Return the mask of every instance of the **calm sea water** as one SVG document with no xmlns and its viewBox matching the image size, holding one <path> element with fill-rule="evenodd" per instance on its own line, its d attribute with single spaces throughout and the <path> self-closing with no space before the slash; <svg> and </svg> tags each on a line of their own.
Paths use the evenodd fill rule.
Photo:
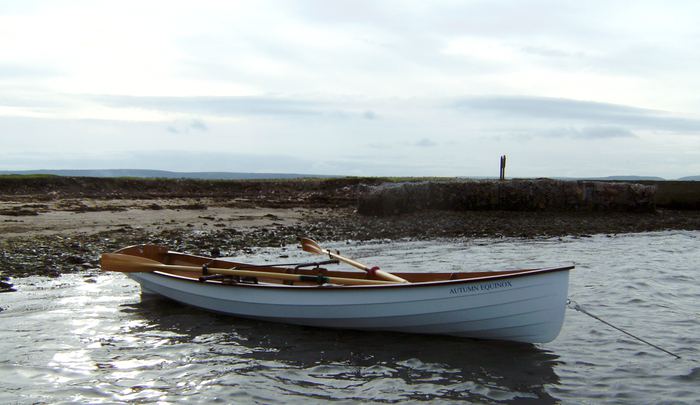
<svg viewBox="0 0 700 405">
<path fill-rule="evenodd" d="M 379 264 L 386 270 L 435 271 L 467 269 L 487 270 L 574 263 L 569 296 L 590 312 L 683 357 L 679 360 L 638 342 L 581 313 L 569 309 L 561 335 L 552 343 L 533 345 L 430 336 L 328 330 L 252 321 L 212 314 L 152 296 L 141 296 L 137 285 L 120 274 L 72 275 L 53 280 L 41 278 L 14 280 L 19 292 L 0 295 L 0 392 L 0 403 L 70 402 L 109 403 L 120 402 L 269 403 L 366 402 L 381 403 L 410 402 L 457 403 L 465 400 L 477 403 L 700 403 L 700 232 L 662 232 L 605 237 L 530 240 L 512 239 L 485 239 L 325 244 L 371 265 Z M 310 256 L 290 249 L 261 250 L 247 260 L 292 261 Z"/>
</svg>

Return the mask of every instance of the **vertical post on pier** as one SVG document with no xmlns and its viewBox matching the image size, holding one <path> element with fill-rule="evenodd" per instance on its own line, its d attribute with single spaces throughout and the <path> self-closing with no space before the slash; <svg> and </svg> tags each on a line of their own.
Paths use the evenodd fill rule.
<svg viewBox="0 0 700 405">
<path fill-rule="evenodd" d="M 499 179 L 501 180 L 505 180 L 505 176 L 506 160 L 506 155 L 502 155 L 500 158 L 500 172 Z"/>
</svg>

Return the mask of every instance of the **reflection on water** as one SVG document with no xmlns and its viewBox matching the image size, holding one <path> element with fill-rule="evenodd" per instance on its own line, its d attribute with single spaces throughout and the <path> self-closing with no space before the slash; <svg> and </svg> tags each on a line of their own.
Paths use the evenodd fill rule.
<svg viewBox="0 0 700 405">
<path fill-rule="evenodd" d="M 16 281 L 20 291 L 0 296 L 0 372 L 0 402 L 176 402 L 299 402 L 335 400 L 343 402 L 428 402 L 526 403 L 589 402 L 644 403 L 668 400 L 690 403 L 700 401 L 698 353 L 700 329 L 698 317 L 698 232 L 644 234 L 607 238 L 528 240 L 507 239 L 349 244 L 328 244 L 368 263 L 381 264 L 387 270 L 407 269 L 421 272 L 429 262 L 433 271 L 467 267 L 478 270 L 576 262 L 577 268 L 572 274 L 571 294 L 583 307 L 684 357 L 679 361 L 632 340 L 580 314 L 569 310 L 561 337 L 549 344 L 535 345 L 404 334 L 329 330 L 253 321 L 204 312 L 151 295 L 141 295 L 137 285 L 119 274 L 73 275 L 54 280 L 34 278 Z M 260 250 L 253 260 L 279 260 L 280 250 Z M 304 254 L 284 252 L 293 261 Z"/>
<path fill-rule="evenodd" d="M 131 330 L 138 335 L 152 329 L 170 333 L 170 346 L 204 344 L 208 349 L 192 358 L 207 374 L 208 383 L 224 383 L 229 379 L 247 383 L 246 391 L 261 390 L 256 395 L 267 400 L 289 395 L 328 399 L 368 400 L 379 398 L 388 401 L 398 400 L 465 399 L 511 399 L 519 397 L 532 397 L 547 401 L 554 401 L 544 390 L 544 385 L 559 382 L 553 369 L 557 356 L 531 345 L 475 341 L 455 338 L 386 333 L 368 333 L 349 331 L 338 331 L 268 323 L 209 314 L 179 305 L 164 305 L 163 299 L 150 299 L 130 306 L 134 314 L 149 319 L 149 323 Z M 513 357 L 519 358 L 518 364 L 510 365 Z"/>
</svg>

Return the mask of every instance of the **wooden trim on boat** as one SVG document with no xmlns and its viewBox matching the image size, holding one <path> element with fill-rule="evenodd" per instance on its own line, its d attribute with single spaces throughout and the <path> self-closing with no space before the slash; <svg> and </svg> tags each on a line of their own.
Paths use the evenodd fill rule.
<svg viewBox="0 0 700 405">
<path fill-rule="evenodd" d="M 496 271 L 492 272 L 410 273 L 392 273 L 411 281 L 404 283 L 377 285 L 321 285 L 310 283 L 299 284 L 271 283 L 267 282 L 257 283 L 228 283 L 215 280 L 201 281 L 196 277 L 175 272 L 157 271 L 153 273 L 161 276 L 210 285 L 218 285 L 226 287 L 285 288 L 312 290 L 342 290 L 364 288 L 400 288 L 431 287 L 443 285 L 471 284 L 480 282 L 521 277 L 547 273 L 573 270 L 575 265 L 558 267 Z M 287 273 L 291 271 L 295 274 L 310 275 L 318 275 L 319 271 L 315 269 L 295 269 L 291 267 L 275 267 L 262 265 L 258 266 L 195 255 L 190 255 L 173 251 L 169 251 L 166 247 L 153 245 L 138 245 L 126 247 L 114 253 L 130 254 L 139 253 L 135 256 L 140 256 L 155 260 L 165 264 L 199 266 L 207 265 L 211 267 L 230 268 L 239 267 L 243 269 L 250 267 L 258 271 L 273 273 Z M 366 273 L 322 269 L 323 276 L 365 279 L 370 279 Z M 445 279 L 419 281 L 429 277 L 442 277 Z"/>
<path fill-rule="evenodd" d="M 319 290 L 319 291 L 331 289 L 338 290 L 354 290 L 362 288 L 405 288 L 432 287 L 444 285 L 452 286 L 462 284 L 471 284 L 481 282 L 530 276 L 540 274 L 572 270 L 576 266 L 566 266 L 564 267 L 534 269 L 510 272 L 506 274 L 498 274 L 490 276 L 484 276 L 473 278 L 419 282 L 375 285 L 298 285 L 300 284 L 290 285 L 281 283 L 277 284 L 273 283 L 237 283 L 229 284 L 214 280 L 203 282 L 209 285 L 216 285 L 226 287 L 267 288 L 279 288 L 313 290 Z M 196 278 L 189 277 L 170 273 L 157 271 L 153 273 L 162 276 L 197 283 L 202 283 Z M 395 273 L 405 275 L 410 273 Z"/>
</svg>

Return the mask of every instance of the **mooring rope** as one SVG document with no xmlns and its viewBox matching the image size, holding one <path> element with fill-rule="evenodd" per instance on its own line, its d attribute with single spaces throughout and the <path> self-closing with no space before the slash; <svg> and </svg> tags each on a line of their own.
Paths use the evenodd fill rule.
<svg viewBox="0 0 700 405">
<path fill-rule="evenodd" d="M 680 360 L 682 358 L 680 356 L 649 342 L 626 331 L 621 328 L 616 326 L 585 310 L 576 302 L 568 298 L 567 302 L 567 306 L 570 308 L 583 313 L 613 328 L 641 342 L 675 357 Z"/>
</svg>

